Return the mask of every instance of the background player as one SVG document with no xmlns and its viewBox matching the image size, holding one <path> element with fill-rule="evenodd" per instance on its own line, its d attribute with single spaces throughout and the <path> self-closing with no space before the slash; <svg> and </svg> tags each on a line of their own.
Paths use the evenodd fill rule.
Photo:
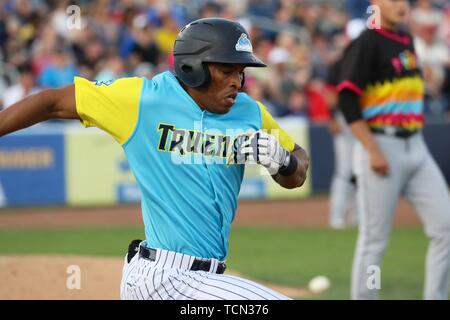
<svg viewBox="0 0 450 320">
<path fill-rule="evenodd" d="M 110 82 L 92 82 L 76 77 L 75 84 L 61 89 L 44 91 L 21 101 L 0 113 L 0 136 L 51 118 L 80 119 L 85 126 L 97 126 L 112 135 L 123 147 L 142 194 L 142 209 L 146 241 L 132 241 L 124 264 L 121 293 L 122 299 L 286 299 L 287 297 L 253 282 L 237 277 L 223 275 L 231 223 L 234 219 L 238 195 L 243 176 L 245 161 L 253 161 L 266 167 L 274 179 L 284 188 L 296 188 L 304 183 L 309 162 L 307 154 L 278 125 L 262 105 L 243 93 L 238 93 L 244 81 L 244 68 L 248 66 L 261 67 L 265 66 L 252 52 L 252 47 L 248 34 L 241 25 L 230 20 L 210 18 L 193 21 L 180 32 L 174 46 L 176 76 L 167 71 L 151 79 L 125 78 Z"/>
<path fill-rule="evenodd" d="M 424 121 L 423 114 L 423 104 L 424 84 L 418 66 L 411 36 L 399 29 L 408 12 L 408 0 L 373 0 L 373 4 L 378 5 L 381 11 L 381 29 L 365 30 L 346 50 L 342 63 L 339 90 L 339 103 L 354 135 L 358 140 L 354 150 L 354 170 L 357 176 L 358 194 L 358 207 L 360 219 L 359 233 L 353 265 L 351 294 L 353 299 L 372 299 L 377 297 L 377 288 L 369 289 L 367 283 L 370 265 L 380 266 L 388 240 L 397 200 L 403 193 L 414 207 L 424 224 L 426 233 L 430 240 L 426 261 L 424 299 L 448 299 L 450 261 L 450 198 L 443 176 L 431 156 L 424 142 L 421 130 Z"/>
<path fill-rule="evenodd" d="M 343 229 L 350 225 L 356 225 L 358 221 L 355 196 L 356 188 L 356 180 L 352 168 L 352 161 L 349 157 L 352 153 L 355 139 L 341 111 L 338 107 L 337 102 L 338 98 L 336 88 L 339 83 L 339 75 L 344 45 L 339 51 L 338 57 L 328 70 L 327 83 L 329 88 L 327 96 L 329 100 L 331 118 L 328 126 L 333 140 L 334 162 L 334 171 L 331 183 L 330 190 L 329 223 L 330 227 L 334 229 Z M 348 42 L 358 37 L 365 28 L 365 22 L 361 19 L 353 19 L 348 22 L 346 26 L 346 46 Z"/>
<path fill-rule="evenodd" d="M 337 107 L 337 95 L 335 91 L 338 83 L 339 69 L 341 60 L 339 58 L 330 68 L 327 80 L 328 84 L 332 87 L 329 92 L 331 111 L 332 115 L 328 126 L 333 139 L 334 163 L 334 172 L 330 189 L 330 201 L 329 224 L 332 229 L 344 229 L 348 224 L 356 226 L 357 220 L 357 212 L 355 204 L 355 181 L 352 169 L 351 159 L 349 157 L 352 153 L 355 140 L 347 124 L 341 111 Z"/>
</svg>

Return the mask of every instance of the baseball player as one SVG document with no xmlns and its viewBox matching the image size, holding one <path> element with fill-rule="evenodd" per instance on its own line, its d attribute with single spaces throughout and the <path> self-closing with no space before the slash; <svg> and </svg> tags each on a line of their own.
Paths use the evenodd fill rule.
<svg viewBox="0 0 450 320">
<path fill-rule="evenodd" d="M 263 105 L 238 90 L 244 85 L 244 67 L 265 67 L 264 63 L 254 56 L 248 33 L 240 24 L 227 19 L 207 18 L 192 22 L 181 30 L 174 44 L 175 74 L 166 71 L 151 78 L 124 78 L 108 82 L 93 82 L 77 77 L 73 85 L 59 89 L 45 91 L 21 101 L 0 114 L 0 135 L 5 134 L 51 118 L 80 119 L 85 126 L 96 126 L 109 133 L 123 148 L 142 193 L 142 210 L 146 241 L 132 241 L 125 259 L 121 284 L 121 299 L 287 299 L 287 297 L 256 283 L 239 277 L 224 275 L 230 227 L 235 215 L 238 195 L 246 163 L 257 163 L 266 167 L 275 181 L 285 188 L 296 188 L 304 183 L 309 162 L 308 156 L 274 120 Z"/>
<path fill-rule="evenodd" d="M 340 64 L 341 60 L 339 58 L 330 68 L 327 80 L 328 85 L 332 87 L 329 91 L 331 104 L 332 108 L 332 117 L 329 123 L 329 130 L 332 135 L 335 159 L 334 164 L 334 172 L 330 189 L 330 205 L 329 224 L 332 229 L 343 229 L 349 225 L 356 225 L 357 219 L 354 196 L 355 190 L 355 180 L 353 175 L 351 161 L 348 156 L 352 153 L 355 140 L 340 110 L 336 110 L 337 98 L 335 89 L 338 82 Z M 346 221 L 349 216 L 349 222 Z"/>
<path fill-rule="evenodd" d="M 336 87 L 339 83 L 339 75 L 342 57 L 342 51 L 338 59 L 330 66 L 327 79 L 327 83 L 331 90 L 328 91 L 329 102 L 332 116 L 328 126 L 333 139 L 334 159 L 334 172 L 331 183 L 330 192 L 330 201 L 329 224 L 332 229 L 343 229 L 350 225 L 356 225 L 358 222 L 355 194 L 356 180 L 352 168 L 352 162 L 349 158 L 353 151 L 355 140 L 348 125 L 345 120 L 344 116 L 337 106 L 337 96 Z M 346 42 L 354 39 L 360 35 L 365 28 L 365 21 L 359 18 L 350 20 L 346 25 Z"/>
<path fill-rule="evenodd" d="M 383 256 L 388 240 L 397 201 L 402 194 L 409 200 L 424 223 L 425 231 L 430 240 L 426 261 L 424 299 L 447 299 L 449 286 L 450 256 L 450 199 L 447 186 L 441 173 L 426 147 L 421 130 L 424 122 L 423 109 L 424 82 L 417 64 L 412 38 L 408 33 L 401 31 L 400 26 L 407 14 L 408 8 L 408 0 L 373 0 L 372 3 L 380 8 L 381 18 L 381 28 L 366 30 L 348 46 L 344 54 L 340 75 L 339 94 L 339 105 L 357 140 L 354 150 L 354 170 L 357 177 L 357 198 L 360 221 L 358 237 L 353 265 L 351 295 L 353 299 L 373 299 L 377 297 L 379 287 L 367 284 L 374 266 L 381 266 Z"/>
</svg>

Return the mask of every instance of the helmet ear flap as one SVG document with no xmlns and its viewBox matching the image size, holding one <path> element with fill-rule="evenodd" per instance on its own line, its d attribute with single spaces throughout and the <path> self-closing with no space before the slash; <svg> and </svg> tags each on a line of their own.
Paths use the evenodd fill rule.
<svg viewBox="0 0 450 320">
<path fill-rule="evenodd" d="M 211 75 L 209 70 L 208 65 L 207 63 L 202 63 L 202 65 L 204 73 L 204 80 L 201 86 L 206 87 L 210 84 L 211 80 Z"/>
<path fill-rule="evenodd" d="M 175 73 L 179 76 L 180 80 L 188 86 L 194 88 L 203 86 L 207 85 L 210 81 L 211 77 L 206 63 L 199 63 L 199 59 L 186 59 L 181 63 L 175 63 Z"/>
</svg>

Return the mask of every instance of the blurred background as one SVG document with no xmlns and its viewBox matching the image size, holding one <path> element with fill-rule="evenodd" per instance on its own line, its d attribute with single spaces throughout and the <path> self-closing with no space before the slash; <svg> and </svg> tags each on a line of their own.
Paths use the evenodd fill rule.
<svg viewBox="0 0 450 320">
<path fill-rule="evenodd" d="M 180 28 L 192 20 L 203 17 L 217 16 L 237 20 L 243 24 L 251 34 L 254 52 L 270 66 L 266 69 L 248 70 L 246 91 L 256 98 L 265 102 L 274 116 L 302 117 L 312 124 L 326 121 L 330 118 L 325 81 L 329 67 L 340 54 L 351 38 L 355 37 L 368 16 L 366 10 L 369 0 L 347 0 L 343 1 L 311 0 L 278 1 L 272 0 L 209 1 L 203 0 L 183 1 L 133 0 L 64 1 L 24 0 L 1 0 L 0 5 L 0 106 L 4 109 L 23 96 L 41 89 L 63 86 L 71 83 L 75 74 L 94 80 L 107 80 L 127 76 L 150 76 L 173 67 L 172 51 L 173 43 Z M 410 28 L 414 35 L 419 58 L 427 84 L 427 98 L 426 111 L 428 115 L 441 119 L 449 118 L 449 91 L 450 5 L 444 0 L 417 0 L 412 2 Z M 67 12 L 68 5 L 77 5 L 80 9 L 80 22 L 69 29 L 68 25 L 76 13 Z"/>
<path fill-rule="evenodd" d="M 221 1 L 115 0 L 82 1 L 0 0 L 0 109 L 7 108 L 16 101 L 41 90 L 71 84 L 76 75 L 92 80 L 105 81 L 128 76 L 149 77 L 173 67 L 172 47 L 179 30 L 190 21 L 203 17 L 217 16 L 239 21 L 250 33 L 255 54 L 268 64 L 267 68 L 247 68 L 245 91 L 254 98 L 263 102 L 277 119 L 311 155 L 310 175 L 304 188 L 296 191 L 281 190 L 258 171 L 248 170 L 242 190 L 236 231 L 232 234 L 231 263 L 240 271 L 258 278 L 302 287 L 316 272 L 327 273 L 337 285 L 326 298 L 348 298 L 350 265 L 356 233 L 355 229 L 339 231 L 328 230 L 328 195 L 334 170 L 332 135 L 329 128 L 335 103 L 334 88 L 326 82 L 330 68 L 348 44 L 365 28 L 369 0 L 226 0 Z M 0 207 L 0 253 L 66 253 L 105 255 L 121 255 L 131 234 L 142 234 L 141 227 L 133 227 L 124 233 L 115 228 L 101 239 L 109 244 L 114 239 L 123 239 L 114 250 L 92 251 L 86 242 L 100 241 L 97 237 L 88 238 L 96 232 L 73 233 L 68 240 L 66 228 L 112 225 L 138 225 L 140 221 L 138 203 L 140 195 L 121 149 L 108 137 L 96 129 L 82 129 L 78 122 L 51 121 L 0 139 Z M 446 0 L 412 0 L 408 27 L 413 34 L 418 57 L 426 83 L 425 117 L 426 125 L 424 132 L 430 150 L 450 184 L 450 6 Z M 388 255 L 400 260 L 392 261 L 386 279 L 404 281 L 404 290 L 398 292 L 396 286 L 388 284 L 384 298 L 420 298 L 426 240 L 410 207 L 403 201 L 399 207 L 398 229 Z M 267 267 L 274 254 L 287 261 L 285 266 Z M 412 276 L 401 274 L 407 268 L 414 269 Z M 28 247 L 30 234 L 37 246 Z M 418 256 L 406 255 L 413 246 Z M 292 258 L 292 250 L 298 252 L 298 258 Z"/>
</svg>

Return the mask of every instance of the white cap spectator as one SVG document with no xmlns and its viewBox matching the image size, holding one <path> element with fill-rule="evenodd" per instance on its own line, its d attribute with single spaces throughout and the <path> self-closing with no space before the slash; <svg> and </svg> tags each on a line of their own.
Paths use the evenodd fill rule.
<svg viewBox="0 0 450 320">
<path fill-rule="evenodd" d="M 362 19 L 356 18 L 358 19 L 353 19 L 348 21 L 346 25 L 345 31 L 347 36 L 350 40 L 352 40 L 358 37 L 361 33 L 363 31 L 366 29 L 366 24 L 364 20 Z"/>
<path fill-rule="evenodd" d="M 290 59 L 290 53 L 286 50 L 284 48 L 276 47 L 269 52 L 268 59 L 269 64 L 273 65 L 285 63 L 288 63 Z"/>
</svg>

